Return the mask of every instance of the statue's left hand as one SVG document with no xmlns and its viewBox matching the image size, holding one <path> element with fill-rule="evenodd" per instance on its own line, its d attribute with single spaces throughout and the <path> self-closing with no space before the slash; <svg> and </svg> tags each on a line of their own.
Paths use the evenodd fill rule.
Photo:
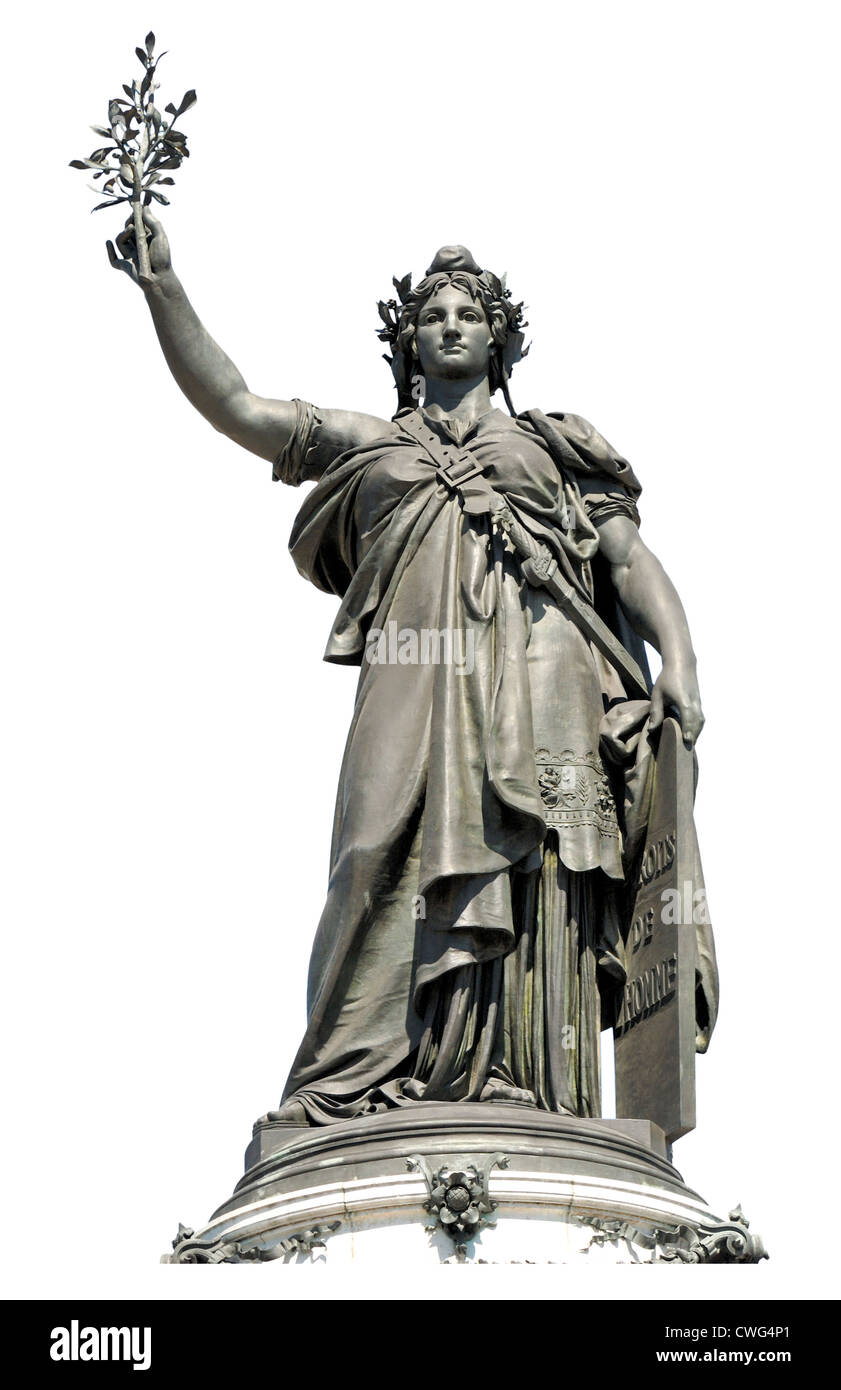
<svg viewBox="0 0 841 1390">
<path fill-rule="evenodd" d="M 650 729 L 654 730 L 662 724 L 667 705 L 673 707 L 679 718 L 686 748 L 692 749 L 704 725 L 700 695 L 694 663 L 665 662 L 653 689 L 651 699 Z"/>
</svg>

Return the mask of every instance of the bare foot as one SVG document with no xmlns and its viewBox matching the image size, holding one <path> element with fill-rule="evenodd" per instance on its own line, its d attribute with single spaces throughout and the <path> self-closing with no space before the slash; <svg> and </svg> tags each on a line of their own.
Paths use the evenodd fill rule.
<svg viewBox="0 0 841 1390">
<path fill-rule="evenodd" d="M 490 1080 L 484 1086 L 479 1099 L 484 1102 L 495 1101 L 514 1103 L 532 1106 L 536 1106 L 536 1099 L 533 1093 L 529 1090 L 508 1085 L 500 1081 Z"/>
<path fill-rule="evenodd" d="M 255 1128 L 261 1125 L 271 1123 L 286 1123 L 301 1127 L 307 1127 L 309 1123 L 307 1112 L 301 1103 L 294 1100 L 290 1100 L 277 1110 L 270 1111 L 255 1122 Z"/>
</svg>

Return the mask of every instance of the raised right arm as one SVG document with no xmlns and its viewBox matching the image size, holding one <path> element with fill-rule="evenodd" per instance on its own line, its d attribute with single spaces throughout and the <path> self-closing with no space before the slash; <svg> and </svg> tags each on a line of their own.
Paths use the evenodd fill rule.
<svg viewBox="0 0 841 1390">
<path fill-rule="evenodd" d="M 125 271 L 143 288 L 164 356 L 175 380 L 190 402 L 216 429 L 262 459 L 274 461 L 288 444 L 296 425 L 296 408 L 294 402 L 261 397 L 251 392 L 236 366 L 202 325 L 172 267 L 168 239 L 159 221 L 145 211 L 143 216 L 152 235 L 149 248 L 152 273 L 147 279 L 139 276 L 133 230 L 129 225 L 116 240 L 124 259 L 119 260 L 111 243 L 107 243 L 112 266 Z M 347 411 L 327 410 L 321 412 L 326 439 L 334 439 L 338 453 L 384 435 L 393 427 L 377 417 Z"/>
</svg>

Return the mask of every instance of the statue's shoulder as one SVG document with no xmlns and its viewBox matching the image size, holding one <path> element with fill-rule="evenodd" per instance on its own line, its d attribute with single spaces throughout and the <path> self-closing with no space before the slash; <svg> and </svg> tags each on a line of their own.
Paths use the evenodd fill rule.
<svg viewBox="0 0 841 1390">
<path fill-rule="evenodd" d="M 588 475 L 597 474 L 617 482 L 632 496 L 638 496 L 642 488 L 629 463 L 585 417 L 571 412 L 543 412 L 534 408 L 517 415 L 517 423 L 540 436 L 561 467 L 565 467 L 575 473 Z"/>
<path fill-rule="evenodd" d="M 518 421 L 525 420 L 549 430 L 565 441 L 584 450 L 593 457 L 602 455 L 616 457 L 616 452 L 601 433 L 582 415 L 565 411 L 553 411 L 545 412 L 535 409 L 524 412 L 518 417 Z"/>
<path fill-rule="evenodd" d="M 339 409 L 325 409 L 320 412 L 320 438 L 338 454 L 353 449 L 364 447 L 396 435 L 398 431 L 393 422 L 374 415 Z"/>
</svg>

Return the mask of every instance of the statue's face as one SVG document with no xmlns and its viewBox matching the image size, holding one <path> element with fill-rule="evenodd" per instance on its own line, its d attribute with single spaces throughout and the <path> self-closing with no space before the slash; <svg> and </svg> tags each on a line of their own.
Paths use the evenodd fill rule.
<svg viewBox="0 0 841 1390">
<path fill-rule="evenodd" d="M 446 285 L 423 305 L 417 320 L 415 339 L 421 369 L 425 378 L 454 379 L 470 379 L 487 374 L 493 340 L 488 321 L 480 301 L 474 301 L 470 294 L 450 285 Z"/>
</svg>

